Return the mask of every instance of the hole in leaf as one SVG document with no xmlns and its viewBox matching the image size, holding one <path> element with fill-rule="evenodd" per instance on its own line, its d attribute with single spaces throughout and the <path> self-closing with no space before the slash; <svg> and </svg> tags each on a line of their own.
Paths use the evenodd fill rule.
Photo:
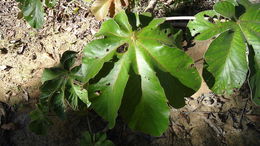
<svg viewBox="0 0 260 146">
<path fill-rule="evenodd" d="M 101 91 L 100 90 L 96 90 L 94 94 L 97 96 L 100 96 L 101 95 Z"/>
<path fill-rule="evenodd" d="M 120 53 L 125 53 L 126 52 L 128 48 L 128 44 L 124 43 L 126 44 L 124 44 L 117 48 L 117 52 Z"/>
<path fill-rule="evenodd" d="M 207 17 L 211 17 L 209 15 L 205 14 L 202 16 Z"/>
<path fill-rule="evenodd" d="M 221 16 L 220 15 L 219 20 L 225 19 L 225 17 Z"/>
<path fill-rule="evenodd" d="M 106 86 L 110 86 L 112 84 L 108 83 L 107 82 Z"/>
<path fill-rule="evenodd" d="M 215 24 L 214 18 L 210 17 L 208 19 L 209 23 L 210 22 L 214 24 Z"/>
<path fill-rule="evenodd" d="M 173 36 L 172 33 L 170 33 L 166 36 L 168 37 L 169 37 L 169 38 Z"/>
<path fill-rule="evenodd" d="M 106 49 L 106 52 L 109 52 L 109 49 Z"/>
</svg>

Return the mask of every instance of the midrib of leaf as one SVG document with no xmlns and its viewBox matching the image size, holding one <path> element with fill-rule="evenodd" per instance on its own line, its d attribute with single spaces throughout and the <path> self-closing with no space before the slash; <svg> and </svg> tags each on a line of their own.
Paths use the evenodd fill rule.
<svg viewBox="0 0 260 146">
<path fill-rule="evenodd" d="M 129 38 L 129 36 L 121 36 L 111 32 L 107 32 L 107 33 L 115 36 L 121 38 Z"/>
<path fill-rule="evenodd" d="M 171 43 L 171 42 L 168 41 L 170 40 L 162 39 L 157 38 L 159 39 L 152 37 L 154 38 L 147 37 L 143 37 L 143 36 L 139 39 L 152 40 L 160 42 L 164 42 Z"/>
<path fill-rule="evenodd" d="M 139 43 L 140 45 L 147 54 L 155 61 L 156 61 L 157 64 L 161 66 L 160 67 L 169 72 L 171 75 L 176 76 L 174 75 L 162 64 L 148 51 L 149 49 L 150 48 L 146 48 L 142 43 L 138 41 L 138 45 Z"/>
<path fill-rule="evenodd" d="M 234 34 L 231 35 L 233 35 L 232 38 L 231 43 L 230 41 L 228 48 L 226 49 L 228 49 L 225 58 L 224 56 L 225 60 L 222 66 L 219 70 L 220 71 L 215 74 L 221 74 L 223 75 L 226 71 L 225 72 L 226 68 L 229 68 L 230 63 L 231 62 L 233 61 L 230 59 L 230 54 L 231 56 L 232 49 L 235 49 L 233 48 L 234 42 L 233 44 L 235 37 L 234 39 L 235 33 L 237 33 L 239 32 L 234 32 Z M 228 74 L 229 79 L 228 83 L 230 81 L 230 77 Z M 219 60 L 222 60 L 222 58 L 219 58 Z M 226 73 L 225 76 L 226 77 L 227 77 Z M 229 63 L 227 63 L 228 61 Z"/>
</svg>

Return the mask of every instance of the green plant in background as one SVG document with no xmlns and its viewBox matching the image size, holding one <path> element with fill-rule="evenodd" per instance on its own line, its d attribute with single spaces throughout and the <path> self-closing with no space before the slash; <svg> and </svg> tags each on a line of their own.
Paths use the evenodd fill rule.
<svg viewBox="0 0 260 146">
<path fill-rule="evenodd" d="M 32 112 L 30 116 L 32 121 L 29 127 L 33 131 L 38 132 L 42 134 L 46 133 L 42 128 L 50 125 L 50 121 L 47 117 L 48 113 L 54 112 L 58 116 L 63 119 L 65 118 L 65 112 L 68 107 L 74 110 L 78 110 L 85 107 L 89 107 L 91 103 L 89 102 L 88 98 L 88 94 L 87 90 L 83 88 L 83 84 L 76 80 L 77 75 L 76 74 L 80 66 L 73 67 L 76 57 L 77 52 L 71 51 L 67 51 L 63 53 L 63 54 L 60 60 L 60 66 L 45 69 L 42 76 L 42 80 L 43 84 L 40 88 L 41 93 L 40 98 L 40 102 L 37 106 L 36 110 Z"/>
<path fill-rule="evenodd" d="M 238 0 L 237 2 L 233 0 L 217 2 L 214 6 L 214 10 L 210 10 L 198 13 L 195 17 L 195 20 L 189 22 L 188 26 L 192 34 L 196 40 L 206 40 L 211 38 L 217 36 L 210 45 L 205 55 L 205 64 L 203 74 L 204 79 L 211 90 L 218 94 L 222 94 L 226 93 L 228 94 L 232 93 L 234 88 L 240 88 L 247 78 L 247 74 L 249 74 L 249 80 L 253 96 L 253 101 L 260 106 L 260 4 L 252 4 L 247 0 Z"/>
<path fill-rule="evenodd" d="M 38 28 L 37 29 L 42 27 L 44 23 L 44 15 L 45 15 L 43 6 L 44 4 L 48 7 L 50 8 L 55 6 L 56 2 L 56 0 L 46 0 L 43 2 L 40 0 L 17 0 L 15 1 L 19 2 L 19 7 L 21 11 L 21 13 L 25 20 L 29 23 L 31 27 L 36 28 Z"/>
<path fill-rule="evenodd" d="M 45 69 L 42 76 L 42 80 L 43 84 L 40 88 L 41 94 L 40 98 L 41 102 L 44 101 L 48 102 L 50 109 L 54 111 L 59 117 L 64 117 L 64 112 L 67 105 L 71 107 L 74 110 L 78 110 L 79 106 L 82 105 L 87 105 L 88 108 L 90 104 L 90 103 L 88 99 L 88 93 L 86 89 L 84 89 L 82 84 L 75 79 L 77 71 L 80 69 L 80 66 L 73 67 L 76 57 L 77 52 L 71 51 L 67 51 L 65 52 L 64 52 L 60 60 L 60 66 L 47 69 Z"/>
<path fill-rule="evenodd" d="M 201 81 L 199 74 L 193 64 L 192 59 L 177 47 L 179 33 L 174 33 L 172 29 L 164 24 L 165 18 L 156 19 L 143 15 L 131 14 L 127 15 L 123 10 L 112 19 L 105 21 L 96 36 L 104 38 L 96 40 L 89 43 L 85 48 L 81 71 L 86 83 L 93 77 L 95 82 L 90 82 L 90 86 L 88 87 L 89 95 L 94 110 L 102 117 L 109 122 L 109 127 L 113 128 L 119 112 L 132 129 L 138 130 L 152 135 L 159 136 L 168 128 L 169 120 L 169 113 L 170 109 L 168 103 L 175 107 L 180 107 L 185 106 L 184 97 L 191 95 L 199 89 Z"/>
<path fill-rule="evenodd" d="M 52 121 L 48 118 L 49 111 L 48 106 L 40 104 L 37 104 L 36 109 L 30 113 L 31 122 L 29 126 L 29 129 L 35 133 L 40 135 L 44 135 L 47 134 L 48 130 L 48 128 L 52 125 L 53 125 Z"/>
<path fill-rule="evenodd" d="M 107 137 L 106 133 L 98 133 L 94 134 L 90 132 L 86 131 L 87 132 L 83 132 L 82 136 L 83 134 L 83 136 L 81 140 L 80 141 L 80 146 L 114 146 L 113 142 L 107 139 Z"/>
</svg>

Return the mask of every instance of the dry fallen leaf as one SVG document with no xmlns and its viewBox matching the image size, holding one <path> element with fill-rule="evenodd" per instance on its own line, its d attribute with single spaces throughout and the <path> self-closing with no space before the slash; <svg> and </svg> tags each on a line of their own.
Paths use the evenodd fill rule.
<svg viewBox="0 0 260 146">
<path fill-rule="evenodd" d="M 8 130 L 15 130 L 16 128 L 15 124 L 13 123 L 9 123 L 1 125 L 1 129 Z"/>
<path fill-rule="evenodd" d="M 92 13 L 93 13 L 98 20 L 100 20 L 104 19 L 107 15 L 109 12 L 110 17 L 112 17 L 117 13 L 122 10 L 122 7 L 127 6 L 128 6 L 128 0 L 96 0 L 93 4 L 91 8 Z"/>
</svg>

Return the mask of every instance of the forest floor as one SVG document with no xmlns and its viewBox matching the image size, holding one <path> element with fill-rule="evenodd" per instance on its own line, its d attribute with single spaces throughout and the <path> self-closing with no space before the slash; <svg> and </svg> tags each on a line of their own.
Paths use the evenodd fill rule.
<svg viewBox="0 0 260 146">
<path fill-rule="evenodd" d="M 96 20 L 89 10 L 90 4 L 81 0 L 75 1 L 65 0 L 61 0 L 58 6 L 54 9 L 48 9 L 47 14 L 46 21 L 43 28 L 38 30 L 32 28 L 22 19 L 17 19 L 19 11 L 18 3 L 13 0 L 1 0 L 0 3 L 0 146 L 10 146 L 14 145 L 21 146 L 71 146 L 78 145 L 83 131 L 88 130 L 86 119 L 82 114 L 70 113 L 68 120 L 62 121 L 54 117 L 55 123 L 46 137 L 33 134 L 28 128 L 28 124 L 30 120 L 28 114 L 34 107 L 38 100 L 39 94 L 40 79 L 43 69 L 57 65 L 62 53 L 67 50 L 73 50 L 81 53 L 85 45 L 94 38 L 93 36 L 100 28 L 101 22 Z M 251 101 L 250 92 L 246 84 L 239 90 L 236 90 L 234 94 L 230 96 L 219 96 L 210 92 L 205 83 L 203 83 L 201 89 L 194 96 L 185 98 L 187 105 L 180 109 L 172 109 L 170 118 L 171 124 L 162 137 L 153 137 L 137 132 L 131 131 L 119 118 L 116 127 L 108 132 L 108 137 L 117 145 L 174 145 L 178 146 L 183 145 L 187 146 L 194 145 L 260 145 L 260 107 L 256 107 Z M 212 7 L 213 2 L 209 0 L 197 0 L 196 7 L 191 5 L 179 6 L 181 9 L 173 12 L 172 8 L 162 5 L 158 5 L 154 12 L 156 16 L 184 15 L 193 15 L 198 12 Z M 194 60 L 199 60 L 208 47 L 210 40 L 209 41 L 195 42 L 195 46 L 188 48 L 187 53 L 192 56 Z M 94 132 L 104 128 L 104 121 L 93 112 L 91 120 Z M 199 61 L 195 65 L 201 73 L 203 61 Z M 147 5 L 147 1 L 140 9 L 143 10 Z"/>
</svg>

